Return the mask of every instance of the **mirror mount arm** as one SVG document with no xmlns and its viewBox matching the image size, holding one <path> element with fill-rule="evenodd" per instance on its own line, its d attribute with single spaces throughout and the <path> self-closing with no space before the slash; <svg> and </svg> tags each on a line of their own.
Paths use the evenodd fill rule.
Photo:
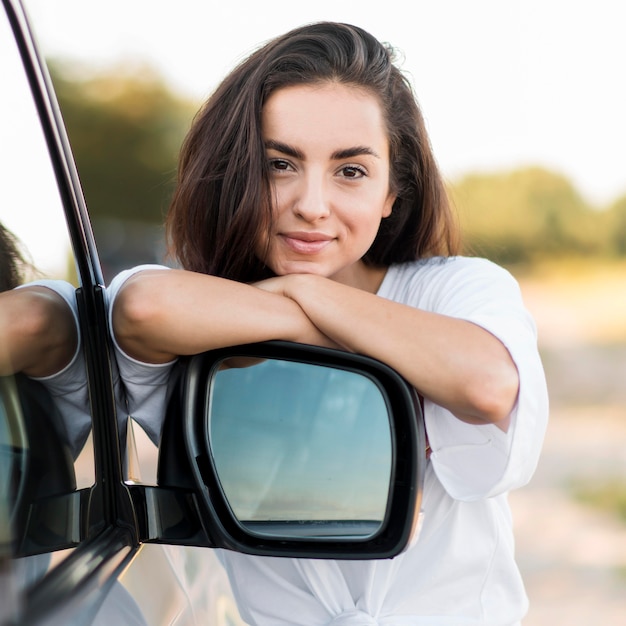
<svg viewBox="0 0 626 626">
<path fill-rule="evenodd" d="M 180 488 L 172 488 L 143 485 L 127 485 L 138 520 L 139 542 L 162 543 L 174 545 L 212 547 L 216 544 L 209 538 L 203 525 L 196 497 L 192 491 Z"/>
</svg>

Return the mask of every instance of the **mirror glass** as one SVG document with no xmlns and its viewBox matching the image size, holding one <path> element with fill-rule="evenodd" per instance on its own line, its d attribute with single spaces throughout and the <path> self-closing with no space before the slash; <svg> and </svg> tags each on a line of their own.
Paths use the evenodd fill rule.
<svg viewBox="0 0 626 626">
<path fill-rule="evenodd" d="M 90 435 L 91 427 L 84 364 L 77 347 L 76 320 L 69 304 L 79 283 L 63 207 L 39 117 L 16 43 L 6 15 L 0 11 L 0 80 L 2 87 L 0 102 L 0 331 L 0 427 L 1 472 L 10 472 L 0 483 L 0 525 L 4 543 L 7 519 L 12 537 L 4 546 L 11 553 L 26 557 L 16 561 L 14 586 L 20 588 L 37 580 L 80 540 L 80 533 L 57 528 L 61 522 L 79 522 L 72 512 L 80 488 L 89 488 L 94 482 L 93 450 Z M 62 319 L 74 330 L 64 363 L 42 374 L 25 375 L 50 354 L 49 340 L 53 335 L 58 345 L 64 335 L 48 329 L 45 339 L 34 339 L 19 326 L 33 309 L 27 297 L 29 290 L 36 289 L 56 305 L 45 310 L 50 314 L 46 328 L 58 329 L 51 321 Z M 15 288 L 34 281 L 50 281 L 28 289 Z"/>
<path fill-rule="evenodd" d="M 384 396 L 375 382 L 362 374 L 330 367 L 275 359 L 248 359 L 237 357 L 223 360 L 214 378 L 207 409 L 210 450 L 224 494 L 235 516 L 246 530 L 259 535 L 299 538 L 370 537 L 379 529 L 385 516 L 391 476 L 392 450 L 389 415 Z"/>
</svg>

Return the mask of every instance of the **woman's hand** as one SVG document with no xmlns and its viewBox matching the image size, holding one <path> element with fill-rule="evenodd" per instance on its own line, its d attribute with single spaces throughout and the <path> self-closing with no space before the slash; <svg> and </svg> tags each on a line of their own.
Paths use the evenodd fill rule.
<svg viewBox="0 0 626 626">
<path fill-rule="evenodd" d="M 296 274 L 291 274 L 293 275 L 278 276 L 267 279 L 254 283 L 252 285 L 264 291 L 288 298 L 290 298 L 289 293 L 289 286 L 295 277 L 296 281 L 300 275 Z"/>
</svg>

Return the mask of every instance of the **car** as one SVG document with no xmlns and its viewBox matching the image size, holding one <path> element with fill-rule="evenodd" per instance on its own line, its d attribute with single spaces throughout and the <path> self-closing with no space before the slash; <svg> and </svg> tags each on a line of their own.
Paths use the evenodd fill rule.
<svg viewBox="0 0 626 626">
<path fill-rule="evenodd" d="M 226 550 L 261 556 L 337 559 L 393 558 L 407 546 L 418 525 L 422 484 L 425 468 L 425 435 L 419 400 L 414 390 L 391 368 L 366 356 L 279 341 L 222 349 L 179 360 L 171 379 L 171 393 L 161 437 L 156 446 L 136 422 L 123 414 L 112 342 L 107 326 L 106 289 L 83 193 L 51 81 L 20 0 L 2 0 L 0 19 L 1 82 L 0 151 L 3 186 L 0 221 L 17 236 L 40 273 L 72 283 L 78 306 L 81 348 L 85 361 L 85 427 L 80 450 L 72 450 L 64 430 L 70 418 L 45 382 L 17 373 L 0 377 L 0 624 L 243 624 L 220 555 Z"/>
</svg>

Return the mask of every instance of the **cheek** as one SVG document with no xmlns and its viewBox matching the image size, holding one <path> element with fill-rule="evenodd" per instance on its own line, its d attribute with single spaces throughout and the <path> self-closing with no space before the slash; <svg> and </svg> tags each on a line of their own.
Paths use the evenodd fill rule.
<svg viewBox="0 0 626 626">
<path fill-rule="evenodd" d="M 377 207 L 368 213 L 361 212 L 354 216 L 346 226 L 352 237 L 356 246 L 368 248 L 372 244 L 376 237 L 380 228 L 381 218 L 380 207 Z"/>
<path fill-rule="evenodd" d="M 286 185 L 273 185 L 272 190 L 272 208 L 271 212 L 272 216 L 272 221 L 275 222 L 286 209 L 292 201 L 289 189 Z"/>
<path fill-rule="evenodd" d="M 271 231 L 276 219 L 276 214 L 274 210 L 272 215 L 270 216 L 269 211 L 261 218 L 263 222 L 269 222 L 269 224 L 260 224 L 253 246 L 255 256 L 260 260 L 264 262 L 267 256 L 267 255 L 271 241 Z"/>
</svg>

